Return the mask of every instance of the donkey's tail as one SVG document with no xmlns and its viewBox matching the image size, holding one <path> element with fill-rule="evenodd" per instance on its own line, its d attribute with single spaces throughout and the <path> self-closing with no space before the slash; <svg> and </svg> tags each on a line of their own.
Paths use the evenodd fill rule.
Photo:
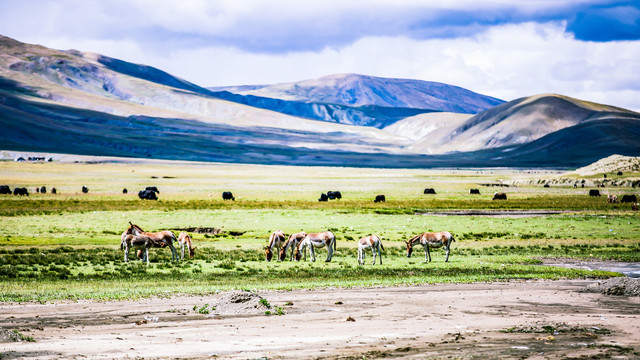
<svg viewBox="0 0 640 360">
<path fill-rule="evenodd" d="M 380 243 L 380 247 L 382 251 L 385 251 L 384 247 L 381 241 Z"/>
</svg>

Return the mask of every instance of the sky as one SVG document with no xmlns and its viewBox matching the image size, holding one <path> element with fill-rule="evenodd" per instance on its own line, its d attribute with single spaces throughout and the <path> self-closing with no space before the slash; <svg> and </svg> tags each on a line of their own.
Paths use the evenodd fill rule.
<svg viewBox="0 0 640 360">
<path fill-rule="evenodd" d="M 0 34 L 25 42 L 62 50 L 71 49 L 98 53 L 123 60 L 153 66 L 201 86 L 216 86 L 281 83 L 310 79 L 337 73 L 354 73 L 383 77 L 415 79 L 447 83 L 506 100 L 544 93 L 557 93 L 581 99 L 640 111 L 640 1 L 586 0 L 322 0 L 39 0 L 0 0 Z"/>
</svg>

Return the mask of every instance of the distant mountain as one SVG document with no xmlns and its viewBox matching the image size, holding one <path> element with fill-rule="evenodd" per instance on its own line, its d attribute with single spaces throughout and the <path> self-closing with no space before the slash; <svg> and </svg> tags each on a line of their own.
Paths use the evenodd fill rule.
<svg viewBox="0 0 640 360">
<path fill-rule="evenodd" d="M 282 100 L 341 105 L 356 107 L 367 106 L 375 106 L 391 108 L 405 108 L 475 114 L 503 103 L 505 101 L 479 94 L 463 88 L 441 83 L 407 79 L 384 78 L 354 74 L 337 74 L 314 79 L 297 82 L 271 85 L 261 85 L 234 87 L 224 87 L 208 88 L 213 91 L 227 91 L 241 95 L 251 95 L 266 98 L 273 98 Z"/>
<path fill-rule="evenodd" d="M 275 111 L 283 114 L 315 120 L 344 124 L 382 128 L 404 118 L 418 114 L 431 112 L 429 110 L 408 108 L 386 107 L 371 105 L 356 107 L 336 104 L 316 103 L 286 100 L 248 95 L 242 95 L 236 94 L 226 91 L 215 91 L 210 94 L 217 98 L 222 99 L 263 109 Z"/>
<path fill-rule="evenodd" d="M 249 85 L 225 87 L 208 87 L 216 97 L 252 106 L 310 119 L 364 126 L 383 128 L 405 118 L 424 113 L 438 112 L 477 113 L 505 102 L 458 87 L 440 83 L 406 79 L 394 79 L 352 74 L 340 74 L 292 83 L 269 85 Z"/>
<path fill-rule="evenodd" d="M 639 156 L 640 114 L 623 109 L 591 103 L 558 95 L 539 95 L 506 103 L 445 84 L 350 75 L 331 76 L 290 86 L 278 85 L 250 86 L 229 91 L 204 88 L 152 67 L 74 50 L 59 51 L 0 37 L 0 149 L 57 153 L 248 163 L 376 167 L 491 167 L 495 166 L 578 167 L 613 154 Z"/>
<path fill-rule="evenodd" d="M 428 154 L 436 154 L 482 150 L 520 144 L 526 144 L 558 131 L 588 122 L 609 120 L 614 124 L 618 121 L 632 127 L 637 126 L 640 119 L 640 114 L 624 109 L 582 101 L 564 96 L 547 94 L 518 99 L 495 107 L 474 116 L 450 118 L 435 128 L 432 123 L 446 114 L 426 114 L 404 119 L 384 129 L 400 136 L 410 133 L 415 134 L 409 149 L 416 152 Z M 600 139 L 631 149 L 640 149 L 632 142 L 624 144 L 623 137 L 617 139 L 609 137 Z M 431 119 L 431 125 L 425 125 L 426 119 Z M 598 134 L 592 135 L 599 139 Z"/>
<path fill-rule="evenodd" d="M 118 116 L 120 120 L 132 117 L 155 119 L 159 118 L 194 121 L 200 124 L 227 125 L 235 129 L 241 129 L 243 136 L 224 138 L 239 143 L 265 143 L 285 147 L 305 146 L 311 149 L 336 147 L 357 152 L 386 151 L 399 152 L 398 137 L 374 128 L 349 126 L 300 118 L 224 100 L 213 96 L 210 91 L 154 68 L 109 58 L 96 54 L 74 51 L 59 51 L 36 45 L 25 44 L 0 35 L 0 103 L 16 105 L 4 108 L 0 115 L 1 120 L 14 122 L 8 127 L 24 134 L 30 134 L 37 128 L 27 122 L 29 115 L 44 122 L 48 113 L 52 119 L 66 118 L 63 113 L 67 112 L 74 118 L 89 116 L 85 121 L 87 126 L 93 126 L 111 116 Z M 5 131 L 0 133 L 0 145 L 11 144 L 15 133 Z M 262 129 L 279 131 L 283 134 L 267 140 L 262 136 Z M 56 132 L 63 132 L 64 122 L 45 121 L 45 124 L 56 127 Z M 300 132 L 293 140 L 285 137 L 288 132 Z M 121 134 L 109 133 L 115 144 Z M 54 139 L 41 138 L 35 135 L 43 144 Z M 191 127 L 191 136 L 197 136 L 196 127 Z M 60 145 L 65 144 L 64 137 L 59 137 Z M 125 126 L 123 120 L 123 130 L 132 131 Z"/>
</svg>

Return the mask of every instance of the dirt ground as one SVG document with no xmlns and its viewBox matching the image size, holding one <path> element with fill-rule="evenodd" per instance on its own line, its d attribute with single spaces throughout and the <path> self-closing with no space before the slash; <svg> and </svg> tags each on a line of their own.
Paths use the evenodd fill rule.
<svg viewBox="0 0 640 360">
<path fill-rule="evenodd" d="M 0 304 L 0 326 L 5 334 L 17 329 L 22 335 L 32 337 L 36 342 L 0 340 L 0 359 L 154 359 L 158 358 L 287 359 L 466 358 L 564 359 L 569 358 L 618 359 L 640 358 L 640 297 L 617 296 L 584 291 L 594 280 L 565 280 L 561 281 L 513 281 L 500 283 L 450 284 L 398 287 L 308 290 L 292 291 L 226 292 L 209 296 L 176 296 L 135 301 L 105 302 L 87 301 L 44 304 Z M 217 307 L 208 314 L 197 312 L 206 304 Z M 265 311 L 278 312 L 281 307 L 285 315 L 266 315 Z M 269 310 L 261 301 L 271 304 Z"/>
</svg>

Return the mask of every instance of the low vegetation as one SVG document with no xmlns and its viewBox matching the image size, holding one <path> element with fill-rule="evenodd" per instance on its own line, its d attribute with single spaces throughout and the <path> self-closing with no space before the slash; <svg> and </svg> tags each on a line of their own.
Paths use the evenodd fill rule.
<svg viewBox="0 0 640 360">
<path fill-rule="evenodd" d="M 298 168 L 218 165 L 145 165 L 117 164 L 25 164 L 24 168 L 0 161 L 0 170 L 5 168 L 0 183 L 33 187 L 41 184 L 60 189 L 58 194 L 33 194 L 26 199 L 0 194 L 0 301 L 48 301 L 62 299 L 125 299 L 181 293 L 206 294 L 229 289 L 289 289 L 337 286 L 342 287 L 488 281 L 519 279 L 603 278 L 619 275 L 608 272 L 541 266 L 541 258 L 601 259 L 623 261 L 640 261 L 640 230 L 636 214 L 625 204 L 607 204 L 604 198 L 587 197 L 584 189 L 534 186 L 508 187 L 508 201 L 490 201 L 494 188 L 481 187 L 482 195 L 468 195 L 468 189 L 526 175 L 521 172 L 398 170 L 329 168 L 320 172 L 319 179 L 305 177 Z M 130 220 L 148 230 L 201 228 L 221 231 L 191 234 L 197 246 L 196 259 L 171 262 L 168 249 L 152 249 L 150 266 L 134 259 L 124 264 L 119 237 Z M 285 233 L 330 230 L 336 234 L 338 248 L 331 263 L 324 263 L 325 250 L 317 250 L 318 262 L 265 262 L 263 248 L 271 231 L 281 228 Z M 422 247 L 407 259 L 404 241 L 416 233 L 447 230 L 455 235 L 449 263 L 445 263 L 443 251 L 432 251 L 433 262 L 425 265 Z M 356 240 L 372 233 L 381 236 L 384 245 L 383 266 L 357 266 Z M 440 216 L 439 211 L 494 210 L 504 211 L 539 210 L 561 212 L 538 217 Z M 121 188 L 137 189 L 151 184 L 160 187 L 160 201 L 141 201 L 132 194 L 122 194 Z M 342 190 L 343 200 L 317 202 L 318 195 L 329 190 Z M 236 201 L 222 201 L 221 190 L 233 190 Z M 215 309 L 206 304 L 194 306 L 193 311 L 206 314 Z M 284 309 L 266 306 L 270 315 L 284 315 Z M 385 203 L 372 203 L 376 194 L 387 194 Z M 426 186 L 436 188 L 437 195 L 423 195 Z M 616 193 L 634 193 L 634 188 L 618 188 Z M 78 191 L 82 184 L 91 189 L 87 195 Z M 125 171 L 127 183 L 114 181 Z M 267 172 L 257 181 L 255 173 Z M 173 176 L 149 176 L 169 173 Z"/>
</svg>

